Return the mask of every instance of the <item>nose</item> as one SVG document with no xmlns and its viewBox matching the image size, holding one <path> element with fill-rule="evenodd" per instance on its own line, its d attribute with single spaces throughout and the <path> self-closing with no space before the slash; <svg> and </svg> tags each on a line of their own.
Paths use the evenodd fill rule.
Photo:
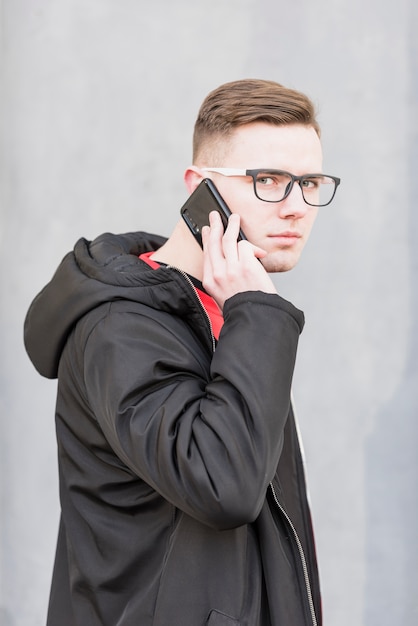
<svg viewBox="0 0 418 626">
<path fill-rule="evenodd" d="M 306 204 L 303 198 L 302 190 L 298 182 L 295 182 L 289 195 L 277 205 L 279 213 L 281 218 L 290 217 L 294 217 L 295 219 L 299 219 L 305 215 L 309 209 L 309 205 Z"/>
</svg>

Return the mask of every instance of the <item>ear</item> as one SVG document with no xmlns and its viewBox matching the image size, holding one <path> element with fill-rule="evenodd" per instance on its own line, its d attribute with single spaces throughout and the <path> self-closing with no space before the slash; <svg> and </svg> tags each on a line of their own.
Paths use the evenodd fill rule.
<svg viewBox="0 0 418 626">
<path fill-rule="evenodd" d="M 187 189 L 190 194 L 194 191 L 203 179 L 204 177 L 202 171 L 196 166 L 192 165 L 185 170 L 184 175 L 184 179 Z"/>
</svg>

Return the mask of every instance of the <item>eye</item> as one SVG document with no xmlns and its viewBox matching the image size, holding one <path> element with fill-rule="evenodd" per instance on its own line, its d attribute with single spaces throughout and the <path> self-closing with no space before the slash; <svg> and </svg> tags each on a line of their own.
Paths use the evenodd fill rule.
<svg viewBox="0 0 418 626">
<path fill-rule="evenodd" d="M 313 177 L 315 178 L 306 178 L 302 179 L 301 184 L 304 189 L 311 190 L 317 189 L 320 187 L 322 180 L 321 178 L 317 178 Z"/>
<path fill-rule="evenodd" d="M 262 172 L 257 175 L 257 184 L 261 186 L 277 187 L 286 186 L 290 180 L 288 176 L 282 173 Z"/>
<path fill-rule="evenodd" d="M 277 182 L 274 177 L 266 175 L 259 175 L 261 176 L 257 176 L 257 184 L 264 186 L 269 186 L 277 184 Z"/>
</svg>

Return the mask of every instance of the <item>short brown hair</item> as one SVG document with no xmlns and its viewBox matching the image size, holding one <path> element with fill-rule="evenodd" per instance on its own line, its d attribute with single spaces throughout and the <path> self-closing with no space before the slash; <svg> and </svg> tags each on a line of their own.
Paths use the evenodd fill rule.
<svg viewBox="0 0 418 626">
<path fill-rule="evenodd" d="M 226 83 L 210 92 L 201 105 L 195 125 L 193 139 L 193 162 L 202 155 L 203 151 L 214 149 L 216 141 L 222 137 L 227 138 L 237 127 L 247 124 L 258 122 L 264 122 L 275 125 L 281 125 L 300 124 L 314 127 L 319 137 L 320 128 L 316 118 L 315 108 L 311 100 L 303 93 L 286 87 L 273 81 L 257 79 L 244 79 Z"/>
</svg>

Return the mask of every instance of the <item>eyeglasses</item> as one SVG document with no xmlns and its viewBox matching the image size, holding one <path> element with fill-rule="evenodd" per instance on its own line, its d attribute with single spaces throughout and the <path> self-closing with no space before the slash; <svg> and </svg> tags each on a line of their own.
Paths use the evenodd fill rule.
<svg viewBox="0 0 418 626">
<path fill-rule="evenodd" d="M 304 201 L 309 205 L 317 207 L 329 205 L 334 198 L 337 188 L 340 183 L 340 178 L 323 174 L 316 173 L 297 176 L 285 171 L 273 169 L 252 169 L 218 168 L 204 167 L 202 171 L 218 173 L 224 176 L 250 176 L 253 181 L 254 192 L 257 198 L 266 202 L 279 202 L 288 197 L 291 192 L 295 182 L 299 183 Z"/>
</svg>

